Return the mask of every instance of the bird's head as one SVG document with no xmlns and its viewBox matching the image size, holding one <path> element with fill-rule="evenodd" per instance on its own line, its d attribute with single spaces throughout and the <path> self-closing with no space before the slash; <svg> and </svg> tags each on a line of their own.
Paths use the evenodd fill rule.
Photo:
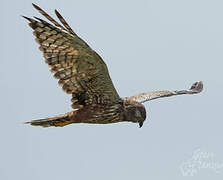
<svg viewBox="0 0 223 180">
<path fill-rule="evenodd" d="M 140 123 L 139 124 L 140 129 L 142 127 L 144 122 L 146 118 L 146 110 L 144 106 L 143 104 L 142 106 L 142 104 L 135 101 L 126 101 L 124 102 L 125 108 L 125 112 L 124 117 L 125 115 L 125 120 L 128 121 L 136 123 Z"/>
</svg>

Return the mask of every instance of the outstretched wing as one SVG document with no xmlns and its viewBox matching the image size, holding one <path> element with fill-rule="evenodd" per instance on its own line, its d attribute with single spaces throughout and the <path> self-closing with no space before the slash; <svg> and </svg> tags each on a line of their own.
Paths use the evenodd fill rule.
<svg viewBox="0 0 223 180">
<path fill-rule="evenodd" d="M 172 96 L 176 95 L 191 94 L 195 94 L 200 93 L 203 89 L 203 85 L 202 81 L 199 81 L 194 83 L 189 90 L 171 91 L 163 90 L 165 91 L 156 91 L 144 93 L 139 94 L 135 96 L 127 97 L 126 97 L 123 99 L 129 100 L 136 101 L 140 103 L 144 103 L 144 102 L 159 98 Z"/>
<path fill-rule="evenodd" d="M 82 106 L 93 104 L 107 104 L 116 102 L 121 100 L 114 87 L 108 72 L 107 66 L 99 55 L 94 51 L 80 38 L 76 35 L 67 23 L 59 13 L 55 10 L 57 16 L 61 22 L 64 26 L 61 25 L 57 22 L 38 6 L 33 4 L 36 9 L 50 21 L 55 25 L 52 25 L 45 21 L 41 19 L 35 17 L 35 19 L 30 18 L 23 16 L 30 21 L 29 25 L 34 31 L 33 33 L 36 37 L 36 42 L 40 45 L 40 49 L 43 53 L 46 63 L 50 66 L 51 70 L 54 74 L 55 78 L 59 79 L 59 83 L 62 87 L 65 92 L 72 95 L 72 106 L 74 109 L 84 107 Z"/>
</svg>

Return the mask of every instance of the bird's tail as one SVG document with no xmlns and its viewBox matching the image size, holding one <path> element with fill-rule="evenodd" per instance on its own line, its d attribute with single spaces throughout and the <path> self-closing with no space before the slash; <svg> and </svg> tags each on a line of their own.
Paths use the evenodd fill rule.
<svg viewBox="0 0 223 180">
<path fill-rule="evenodd" d="M 69 124 L 73 123 L 73 122 L 71 118 L 72 113 L 73 114 L 72 112 L 68 112 L 68 113 L 61 115 L 56 116 L 43 119 L 35 120 L 27 122 L 24 123 L 26 124 L 30 124 L 34 126 L 51 127 L 49 126 L 62 127 Z"/>
</svg>

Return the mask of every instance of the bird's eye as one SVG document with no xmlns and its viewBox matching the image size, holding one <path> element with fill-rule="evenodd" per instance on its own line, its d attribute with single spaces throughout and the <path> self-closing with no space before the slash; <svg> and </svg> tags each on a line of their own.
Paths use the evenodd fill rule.
<svg viewBox="0 0 223 180">
<path fill-rule="evenodd" d="M 141 117 L 141 115 L 140 111 L 136 109 L 135 114 L 136 117 Z"/>
</svg>

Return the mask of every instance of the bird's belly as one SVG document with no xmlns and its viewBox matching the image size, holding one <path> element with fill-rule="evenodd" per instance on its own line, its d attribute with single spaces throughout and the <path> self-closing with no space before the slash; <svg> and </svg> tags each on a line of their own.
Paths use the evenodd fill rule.
<svg viewBox="0 0 223 180">
<path fill-rule="evenodd" d="M 77 112 L 74 117 L 74 121 L 78 123 L 83 123 L 100 124 L 104 124 L 115 123 L 123 121 L 123 116 L 121 111 L 119 110 L 121 109 L 120 106 L 105 106 L 100 105 L 96 106 L 89 106 L 77 111 Z"/>
<path fill-rule="evenodd" d="M 114 118 L 110 117 L 112 118 L 106 118 L 100 117 L 98 118 L 86 119 L 82 121 L 82 123 L 97 124 L 105 124 L 116 123 L 121 122 L 124 121 L 119 118 Z"/>
</svg>

